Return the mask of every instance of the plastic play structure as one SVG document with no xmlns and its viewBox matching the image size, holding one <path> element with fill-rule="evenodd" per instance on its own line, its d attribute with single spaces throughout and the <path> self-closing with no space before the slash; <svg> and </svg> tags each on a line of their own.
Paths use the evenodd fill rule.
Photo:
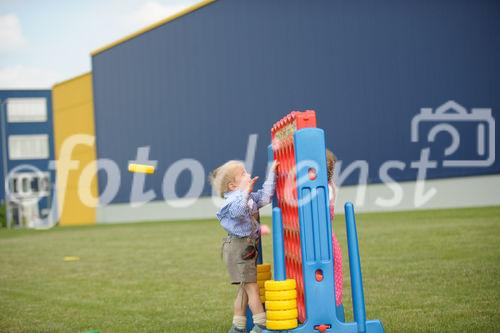
<svg viewBox="0 0 500 333">
<path fill-rule="evenodd" d="M 345 210 L 354 322 L 345 322 L 343 305 L 336 307 L 334 280 L 332 236 L 332 227 L 330 219 L 324 131 L 316 126 L 316 113 L 310 110 L 302 112 L 293 112 L 274 124 L 271 131 L 272 143 L 268 149 L 268 160 L 278 160 L 276 193 L 273 203 L 272 218 L 273 236 L 274 280 L 271 280 L 271 268 L 269 264 L 262 264 L 262 249 L 259 249 L 258 266 L 258 283 L 261 289 L 261 299 L 265 304 L 267 320 L 265 332 L 302 333 L 324 332 L 341 333 L 380 333 L 385 332 L 380 320 L 366 320 L 364 297 L 354 209 L 351 203 L 345 203 Z M 252 326 L 251 313 L 247 310 L 249 314 L 247 322 L 249 332 Z"/>
<path fill-rule="evenodd" d="M 345 322 L 343 305 L 336 306 L 335 299 L 332 235 L 332 228 L 330 217 L 324 131 L 316 127 L 316 115 L 314 111 L 309 110 L 302 112 L 293 112 L 274 124 L 271 131 L 272 143 L 268 148 L 268 161 L 278 160 L 276 192 L 273 202 L 272 218 L 273 235 L 274 280 L 272 280 L 271 264 L 263 264 L 261 242 L 259 242 L 259 254 L 257 260 L 257 282 L 260 288 L 260 297 L 265 306 L 267 320 L 265 333 L 310 333 L 319 332 L 342 333 L 384 333 L 384 328 L 379 320 L 366 320 L 364 297 L 354 209 L 351 203 L 345 203 L 345 210 L 354 322 Z M 130 164 L 129 171 L 149 174 L 155 171 L 153 166 Z M 253 326 L 251 310 L 247 307 L 247 332 L 251 330 Z"/>
</svg>

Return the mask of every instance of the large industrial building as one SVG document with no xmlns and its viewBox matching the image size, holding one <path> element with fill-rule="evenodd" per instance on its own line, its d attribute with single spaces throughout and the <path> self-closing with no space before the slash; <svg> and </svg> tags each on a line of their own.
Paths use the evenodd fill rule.
<svg viewBox="0 0 500 333">
<path fill-rule="evenodd" d="M 497 144 L 494 121 L 500 107 L 500 54 L 498 8 L 492 1 L 421 2 L 415 1 L 385 3 L 293 0 L 252 1 L 244 0 L 204 1 L 187 10 L 92 53 L 92 72 L 53 86 L 55 154 L 58 164 L 68 152 L 75 163 L 59 164 L 57 180 L 60 225 L 212 217 L 215 210 L 206 178 L 212 169 L 229 159 L 245 160 L 254 174 L 264 176 L 271 125 L 290 111 L 312 109 L 317 112 L 318 127 L 325 129 L 327 145 L 338 157 L 338 182 L 343 184 L 338 203 L 350 199 L 366 210 L 430 208 L 500 204 L 494 190 L 500 185 L 500 163 L 494 155 Z M 156 161 L 157 171 L 152 175 L 134 175 L 127 172 L 128 163 L 137 159 Z M 432 199 L 417 204 L 418 178 L 427 178 L 426 188 L 437 190 Z M 398 182 L 405 195 L 399 200 L 390 200 L 398 191 L 382 183 Z M 145 177 L 138 196 L 132 193 L 141 181 L 132 177 Z M 71 137 L 75 148 L 64 151 L 63 146 Z M 192 204 L 188 199 L 199 196 L 203 197 Z M 366 182 L 366 188 L 354 186 Z"/>
</svg>

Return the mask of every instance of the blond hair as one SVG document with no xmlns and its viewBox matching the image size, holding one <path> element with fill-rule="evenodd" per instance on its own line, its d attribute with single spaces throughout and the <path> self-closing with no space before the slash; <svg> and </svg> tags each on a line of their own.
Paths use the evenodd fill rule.
<svg viewBox="0 0 500 333">
<path fill-rule="evenodd" d="M 230 160 L 217 168 L 210 173 L 209 177 L 209 181 L 216 192 L 223 198 L 225 192 L 229 191 L 229 184 L 236 179 L 235 177 L 239 168 L 244 168 L 244 164 L 240 161 L 234 160 Z"/>
<path fill-rule="evenodd" d="M 331 150 L 327 149 L 326 149 L 327 169 L 327 176 L 328 182 L 330 182 L 333 176 L 334 172 L 334 167 L 337 160 L 336 156 L 335 156 Z"/>
</svg>

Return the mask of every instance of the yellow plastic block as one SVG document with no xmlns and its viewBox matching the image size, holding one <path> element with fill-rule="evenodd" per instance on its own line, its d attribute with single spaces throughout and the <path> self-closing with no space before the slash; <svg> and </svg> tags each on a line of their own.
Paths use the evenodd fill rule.
<svg viewBox="0 0 500 333">
<path fill-rule="evenodd" d="M 260 290 L 264 290 L 265 288 L 265 282 L 267 281 L 259 281 L 258 279 L 257 283 L 260 289 Z"/>
<path fill-rule="evenodd" d="M 129 164 L 128 169 L 129 172 L 138 173 L 140 173 L 153 174 L 155 170 L 155 167 L 150 165 L 134 164 Z"/>
<path fill-rule="evenodd" d="M 263 281 L 270 280 L 272 279 L 272 275 L 270 271 L 268 272 L 258 272 L 257 275 L 257 281 Z"/>
<path fill-rule="evenodd" d="M 268 290 L 272 291 L 291 290 L 295 290 L 296 288 L 296 281 L 293 279 L 288 279 L 283 281 L 279 281 L 269 280 L 265 282 L 265 289 Z"/>
<path fill-rule="evenodd" d="M 295 299 L 297 298 L 297 294 L 296 290 L 273 291 L 271 291 L 265 290 L 265 296 L 267 300 L 272 301 L 277 300 L 275 301 L 286 300 Z"/>
<path fill-rule="evenodd" d="M 257 267 L 257 272 L 270 272 L 271 270 L 271 265 L 266 263 L 262 264 L 258 264 Z"/>
<path fill-rule="evenodd" d="M 265 304 L 263 303 L 267 302 L 265 300 L 265 296 L 260 296 L 261 303 Z"/>
<path fill-rule="evenodd" d="M 267 320 L 266 323 L 266 328 L 270 330 L 283 330 L 296 328 L 298 325 L 298 320 L 296 319 L 292 319 L 288 320 Z"/>
<path fill-rule="evenodd" d="M 297 308 L 297 303 L 296 299 L 291 299 L 293 300 L 277 301 L 266 300 L 265 305 L 267 311 L 272 310 L 288 310 L 292 309 Z"/>
<path fill-rule="evenodd" d="M 298 311 L 295 307 L 295 309 L 285 310 L 271 311 L 267 311 L 266 314 L 267 320 L 284 320 L 297 319 L 298 317 Z"/>
</svg>

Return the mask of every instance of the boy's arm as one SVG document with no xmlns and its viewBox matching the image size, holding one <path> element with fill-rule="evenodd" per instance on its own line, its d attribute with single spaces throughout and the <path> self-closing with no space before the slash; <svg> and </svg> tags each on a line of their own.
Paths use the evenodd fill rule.
<svg viewBox="0 0 500 333">
<path fill-rule="evenodd" d="M 276 163 L 274 163 L 270 169 L 266 179 L 261 190 L 254 192 L 250 194 L 252 198 L 259 208 L 260 208 L 272 202 L 272 196 L 274 195 L 276 180 Z"/>
</svg>

